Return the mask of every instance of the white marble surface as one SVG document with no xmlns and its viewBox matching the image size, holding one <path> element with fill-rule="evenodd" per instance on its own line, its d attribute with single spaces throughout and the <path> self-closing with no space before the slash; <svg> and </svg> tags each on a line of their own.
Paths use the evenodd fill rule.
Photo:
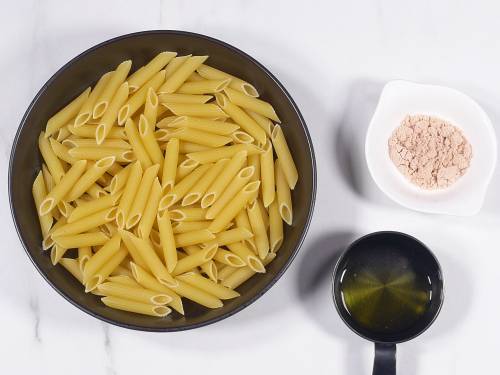
<svg viewBox="0 0 500 375">
<path fill-rule="evenodd" d="M 500 3 L 493 1 L 442 0 L 262 1 L 207 0 L 201 1 L 145 1 L 131 0 L 95 1 L 26 0 L 3 2 L 0 29 L 0 69 L 2 73 L 0 147 L 1 208 L 3 251 L 0 260 L 0 374 L 136 374 L 143 369 L 179 374 L 218 374 L 234 371 L 241 375 L 261 373 L 370 374 L 373 347 L 350 332 L 342 323 L 331 305 L 328 276 L 323 269 L 330 250 L 349 240 L 351 236 L 383 229 L 401 230 L 416 235 L 434 250 L 442 264 L 446 280 L 446 300 L 440 317 L 425 335 L 398 347 L 398 367 L 401 374 L 442 374 L 499 373 L 500 300 L 498 296 L 500 252 L 497 239 L 500 226 L 500 176 L 497 172 L 482 212 L 474 218 L 458 218 L 418 214 L 392 204 L 374 188 L 362 160 L 362 135 L 382 85 L 389 79 L 400 78 L 452 86 L 468 93 L 486 109 L 497 127 L 500 120 Z M 139 30 L 164 28 L 194 31 L 222 39 L 248 52 L 269 68 L 289 90 L 306 117 L 316 150 L 319 192 L 312 227 L 298 258 L 283 278 L 255 304 L 228 320 L 195 331 L 167 334 L 142 333 L 109 326 L 79 311 L 54 292 L 32 267 L 20 244 L 11 221 L 7 197 L 7 166 L 11 143 L 24 110 L 43 83 L 70 58 L 99 42 L 118 35 Z"/>
</svg>

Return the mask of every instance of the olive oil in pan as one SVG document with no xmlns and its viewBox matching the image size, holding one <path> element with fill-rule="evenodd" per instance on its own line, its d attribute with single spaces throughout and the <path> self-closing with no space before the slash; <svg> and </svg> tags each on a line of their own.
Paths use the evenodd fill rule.
<svg viewBox="0 0 500 375">
<path fill-rule="evenodd" d="M 354 320 L 362 327 L 372 332 L 389 334 L 403 331 L 413 326 L 428 309 L 432 296 L 430 280 L 427 274 L 417 269 L 411 264 L 404 250 L 377 248 L 354 257 L 353 257 L 342 271 L 341 284 L 341 293 L 345 307 Z"/>
</svg>

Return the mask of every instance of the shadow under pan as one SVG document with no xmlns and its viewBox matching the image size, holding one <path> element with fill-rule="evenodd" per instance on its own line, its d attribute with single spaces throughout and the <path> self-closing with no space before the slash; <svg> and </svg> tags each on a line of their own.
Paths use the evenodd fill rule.
<svg viewBox="0 0 500 375">
<path fill-rule="evenodd" d="M 295 256 L 305 237 L 312 214 L 316 192 L 316 170 L 313 147 L 304 121 L 297 107 L 285 89 L 269 71 L 245 53 L 223 42 L 202 35 L 177 31 L 147 31 L 122 36 L 102 43 L 84 52 L 65 65 L 43 86 L 25 113 L 13 144 L 9 169 L 9 197 L 14 222 L 23 246 L 35 266 L 46 280 L 66 299 L 84 311 L 104 321 L 127 328 L 151 331 L 174 331 L 194 328 L 212 323 L 230 316 L 252 303 L 269 289 L 285 271 Z M 190 302 L 185 301 L 185 317 L 175 313 L 165 318 L 148 317 L 108 308 L 99 301 L 99 297 L 84 293 L 82 286 L 61 266 L 52 266 L 48 254 L 43 252 L 41 245 L 42 238 L 31 190 L 32 183 L 41 167 L 41 157 L 38 151 L 37 139 L 50 117 L 87 87 L 95 84 L 101 75 L 112 70 L 123 60 L 132 59 L 135 69 L 145 64 L 158 53 L 167 50 L 175 51 L 179 54 L 209 55 L 208 64 L 251 82 L 258 89 L 262 99 L 272 103 L 283 123 L 283 131 L 292 152 L 300 177 L 296 188 L 293 193 L 294 223 L 291 227 L 285 226 L 285 238 L 276 258 L 268 267 L 267 273 L 257 275 L 239 287 L 240 297 L 225 302 L 222 308 L 210 310 Z"/>
</svg>

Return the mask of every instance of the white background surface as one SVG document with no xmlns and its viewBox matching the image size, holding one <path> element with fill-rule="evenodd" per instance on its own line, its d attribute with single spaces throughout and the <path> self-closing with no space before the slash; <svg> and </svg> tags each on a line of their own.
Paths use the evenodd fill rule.
<svg viewBox="0 0 500 375">
<path fill-rule="evenodd" d="M 0 144 L 1 209 L 3 250 L 0 259 L 0 374 L 135 374 L 147 367 L 149 373 L 191 374 L 196 371 L 206 375 L 236 372 L 241 375 L 262 373 L 371 374 L 373 346 L 354 335 L 342 324 L 331 303 L 328 260 L 334 250 L 357 235 L 381 229 L 403 230 L 420 238 L 434 250 L 442 265 L 446 281 L 446 300 L 439 319 L 423 336 L 397 347 L 399 374 L 442 374 L 499 373 L 500 302 L 497 291 L 500 280 L 498 238 L 500 223 L 500 175 L 496 174 L 481 214 L 470 219 L 419 214 L 399 207 L 382 197 L 367 174 L 362 157 L 363 133 L 375 105 L 381 86 L 389 79 L 400 78 L 447 85 L 463 90 L 483 105 L 497 127 L 500 120 L 500 5 L 497 1 L 433 0 L 299 1 L 134 1 L 130 0 L 96 1 L 25 0 L 3 2 L 0 29 L 0 70 L 2 74 Z M 290 91 L 309 125 L 316 152 L 319 186 L 316 210 L 309 235 L 299 255 L 285 276 L 260 300 L 230 319 L 195 331 L 167 334 L 142 333 L 109 326 L 79 311 L 50 288 L 31 265 L 20 244 L 12 224 L 7 199 L 7 166 L 11 143 L 24 110 L 43 83 L 68 60 L 96 43 L 124 33 L 158 28 L 187 30 L 207 34 L 239 47 L 267 66 Z"/>
</svg>

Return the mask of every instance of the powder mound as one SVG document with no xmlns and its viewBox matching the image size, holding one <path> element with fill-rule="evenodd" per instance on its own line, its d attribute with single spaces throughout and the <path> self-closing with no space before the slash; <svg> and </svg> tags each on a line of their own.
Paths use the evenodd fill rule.
<svg viewBox="0 0 500 375">
<path fill-rule="evenodd" d="M 470 165 L 472 157 L 472 149 L 470 144 L 459 129 L 448 122 L 436 117 L 424 115 L 408 115 L 394 131 L 388 142 L 390 158 L 402 174 L 413 183 L 424 189 L 431 190 L 447 188 L 465 174 Z"/>
</svg>

